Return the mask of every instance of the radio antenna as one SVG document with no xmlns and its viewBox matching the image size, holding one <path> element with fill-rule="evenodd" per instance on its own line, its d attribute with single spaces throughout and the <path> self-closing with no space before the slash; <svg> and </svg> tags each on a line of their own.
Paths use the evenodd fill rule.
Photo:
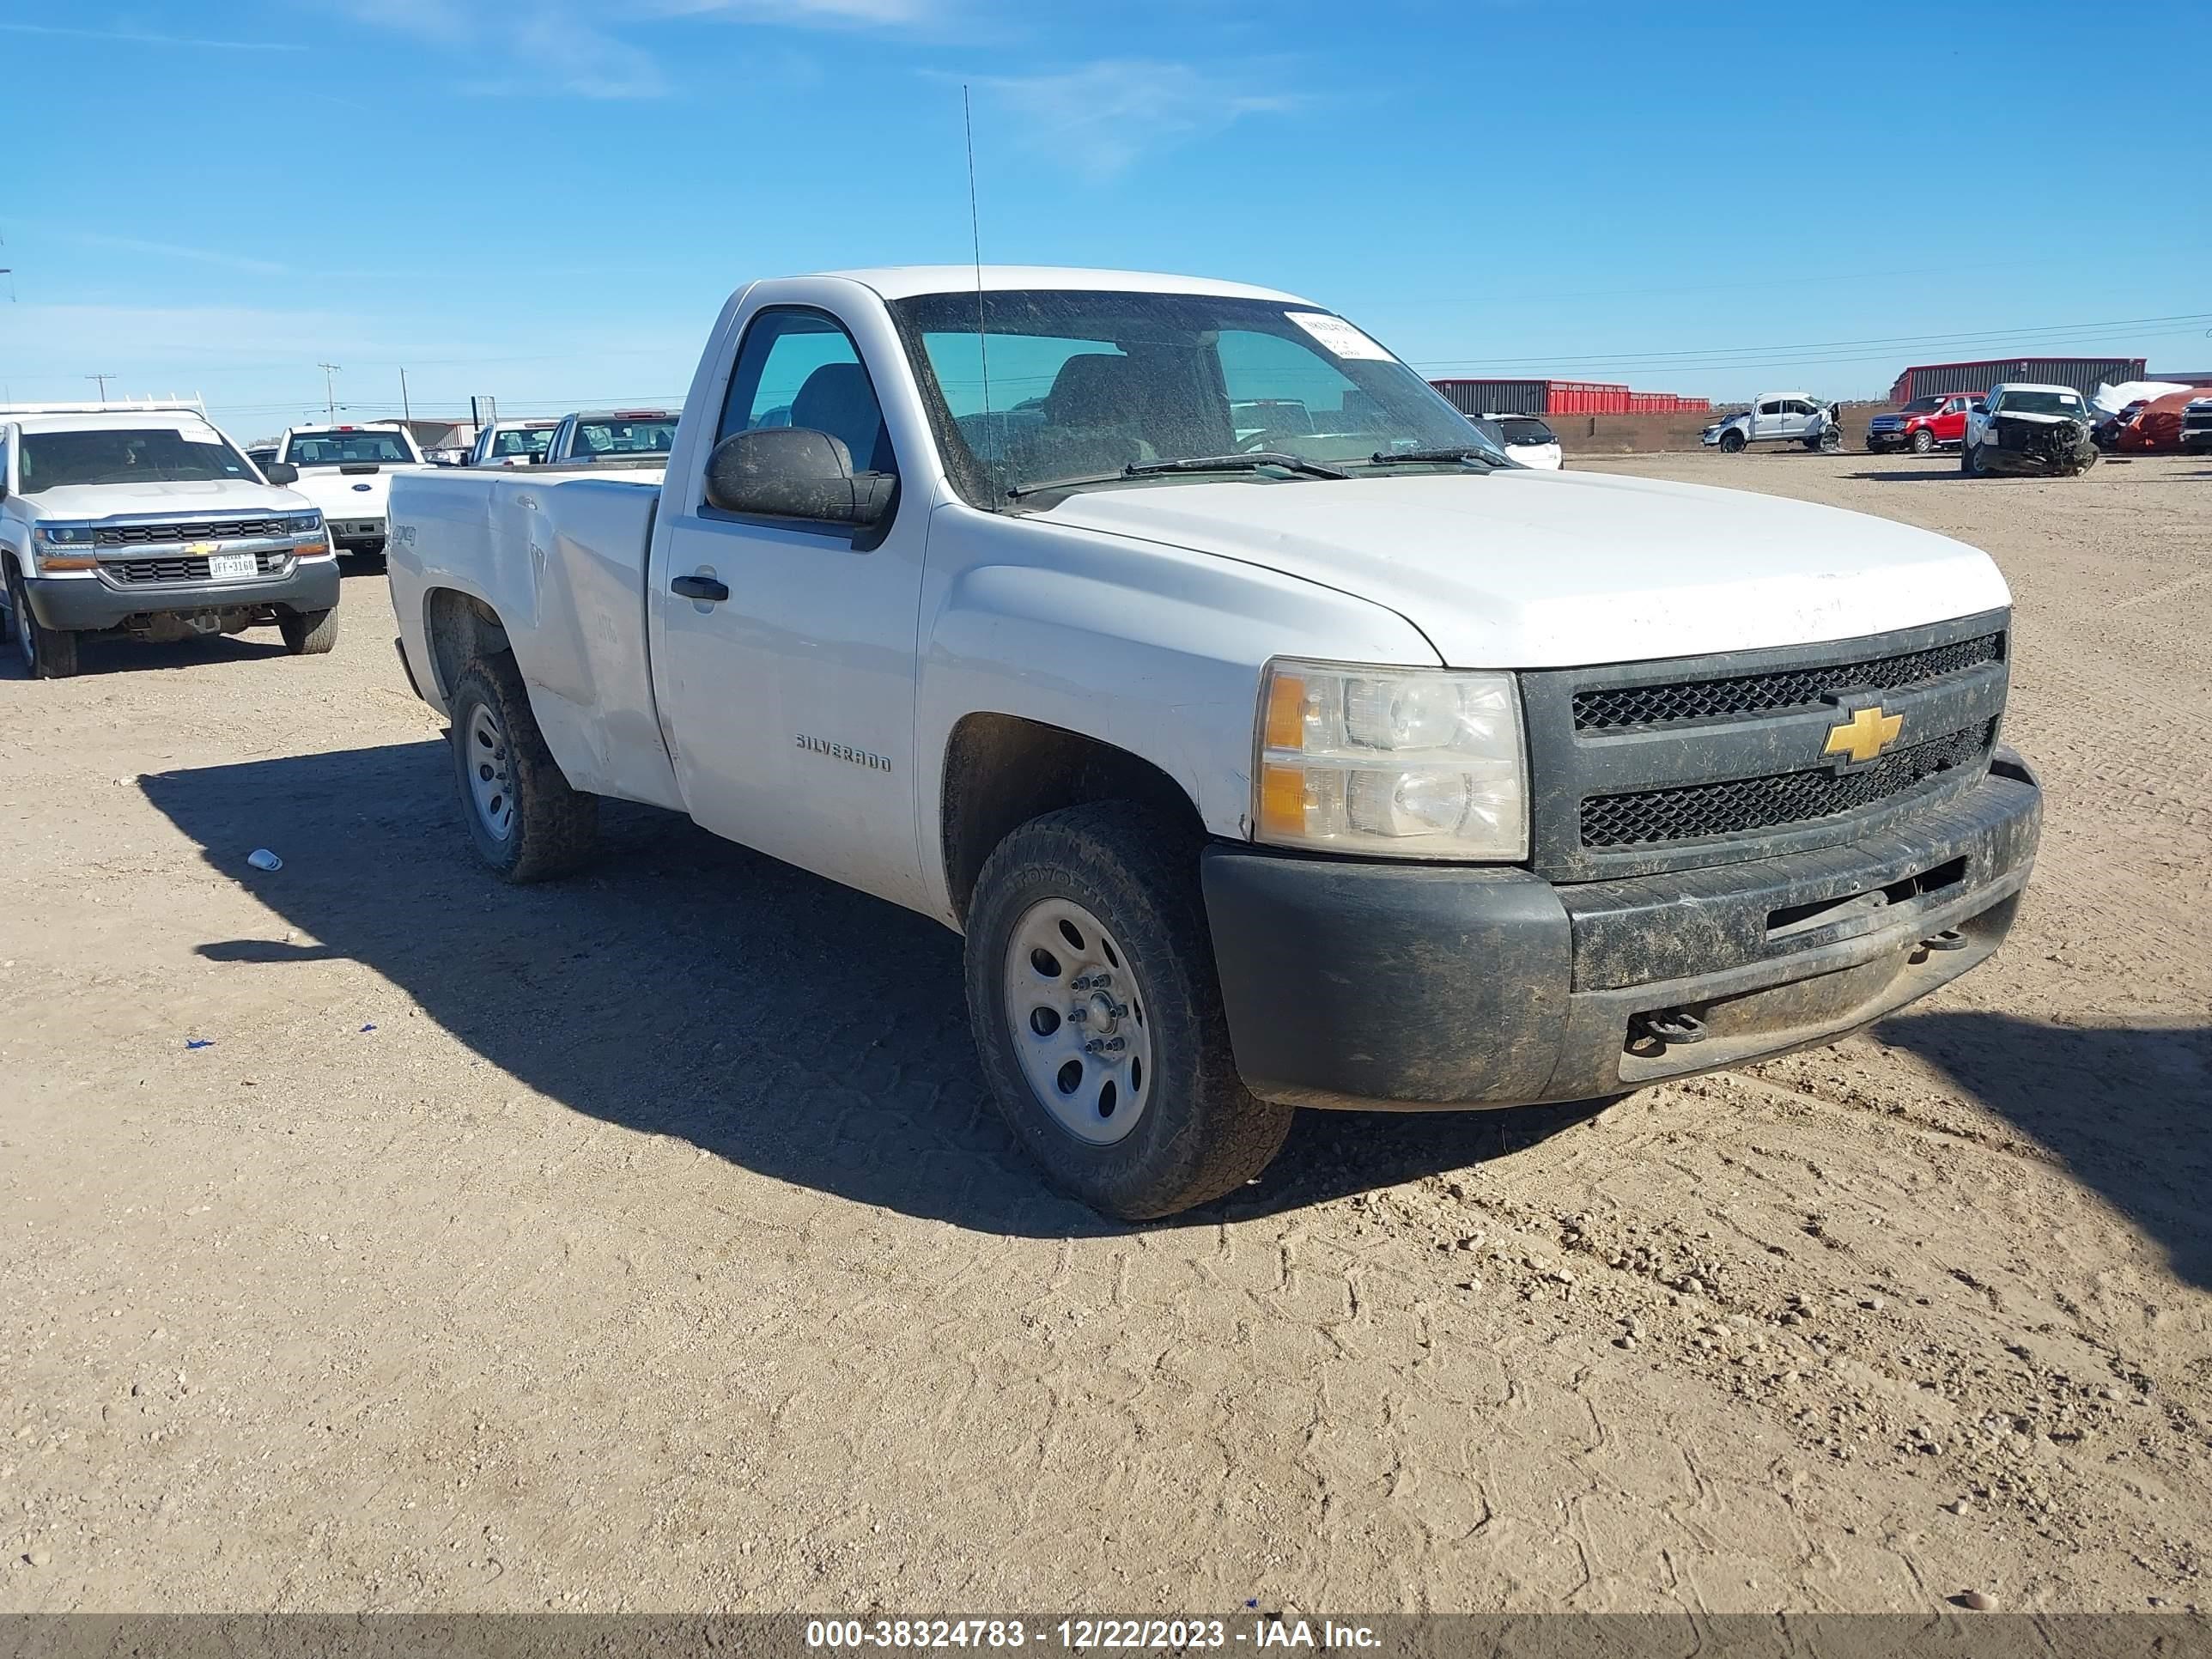
<svg viewBox="0 0 2212 1659">
<path fill-rule="evenodd" d="M 977 333 L 982 398 L 983 429 L 988 432 L 990 412 L 983 276 L 980 244 L 980 222 L 977 208 L 971 100 L 969 85 L 963 83 L 963 125 L 971 222 L 971 237 L 975 278 Z"/>
</svg>

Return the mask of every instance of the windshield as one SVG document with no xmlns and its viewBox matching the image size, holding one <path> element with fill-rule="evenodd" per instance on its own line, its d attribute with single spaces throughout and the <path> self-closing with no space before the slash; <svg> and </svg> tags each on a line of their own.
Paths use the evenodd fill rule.
<svg viewBox="0 0 2212 1659">
<path fill-rule="evenodd" d="M 1168 462 L 1266 453 L 1358 471 L 1379 453 L 1468 450 L 1504 459 L 1499 450 L 1415 373 L 1340 318 L 1308 307 L 1260 300 L 1182 294 L 1002 289 L 981 297 L 969 293 L 915 296 L 892 305 L 946 441 L 950 469 L 998 502 L 1023 486 Z M 1448 454 L 1430 465 L 1456 468 Z"/>
<path fill-rule="evenodd" d="M 260 483 L 249 464 L 226 440 L 210 429 L 185 430 L 158 427 L 146 429 L 109 428 L 25 433 L 21 436 L 20 489 L 27 495 L 60 487 L 161 482 L 196 482 L 229 479 Z"/>
<path fill-rule="evenodd" d="M 543 455 L 549 447 L 553 435 L 551 427 L 539 428 L 512 428 L 498 430 L 493 435 L 489 452 L 489 455 L 499 458 Z"/>
<path fill-rule="evenodd" d="M 673 416 L 637 419 L 586 420 L 579 422 L 571 452 L 576 455 L 666 455 L 672 449 L 677 424 Z"/>
<path fill-rule="evenodd" d="M 2002 412 L 2080 416 L 2084 411 L 2084 406 L 2078 394 L 2071 392 L 2014 390 L 2002 393 L 2001 405 Z"/>
<path fill-rule="evenodd" d="M 397 433 L 361 430 L 314 434 L 294 434 L 289 438 L 283 459 L 287 463 L 301 467 L 327 466 L 362 464 L 411 464 L 415 459 L 405 440 Z"/>
<path fill-rule="evenodd" d="M 1942 396 L 1929 396 L 1913 398 L 1903 405 L 1899 412 L 1905 414 L 1920 414 L 1931 413 L 1941 408 L 1946 400 Z"/>
</svg>

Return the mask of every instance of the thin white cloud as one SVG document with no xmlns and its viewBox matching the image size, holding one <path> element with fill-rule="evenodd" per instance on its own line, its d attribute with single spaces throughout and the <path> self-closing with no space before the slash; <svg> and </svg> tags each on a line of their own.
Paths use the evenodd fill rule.
<svg viewBox="0 0 2212 1659">
<path fill-rule="evenodd" d="M 21 34 L 82 39 L 153 46 L 248 52 L 301 52 L 309 49 L 304 45 L 294 42 L 246 40 L 173 35 L 125 28 L 93 29 L 15 22 L 0 22 L 0 31 Z"/>
<path fill-rule="evenodd" d="M 647 9 L 664 15 L 719 15 L 742 21 L 803 27 L 912 25 L 932 21 L 942 10 L 942 0 L 646 0 Z"/>
<path fill-rule="evenodd" d="M 975 77 L 970 83 L 1023 125 L 1032 139 L 1065 158 L 1079 172 L 1097 180 L 1124 173 L 1140 155 L 1218 132 L 1250 116 L 1287 112 L 1306 101 L 1297 94 L 1259 91 L 1182 62 L 1109 58 L 1056 73 Z"/>
<path fill-rule="evenodd" d="M 486 95 L 532 95 L 553 91 L 597 100 L 652 99 L 665 95 L 669 88 L 656 60 L 647 52 L 566 12 L 553 9 L 530 16 L 504 32 L 501 39 L 514 58 L 520 75 L 465 84 L 464 89 Z"/>
<path fill-rule="evenodd" d="M 292 268 L 282 264 L 196 247 L 93 232 L 62 230 L 52 233 L 63 240 L 88 246 L 156 258 L 205 264 L 253 274 L 273 276 L 289 275 Z"/>
<path fill-rule="evenodd" d="M 650 99 L 665 95 L 669 88 L 658 63 L 648 52 L 619 38 L 566 3 L 540 4 L 521 15 L 481 11 L 453 0 L 352 0 L 347 9 L 359 21 L 411 34 L 420 40 L 499 65 L 495 72 L 462 82 L 459 90 L 474 95 L 502 97 L 559 94 L 602 100 Z"/>
<path fill-rule="evenodd" d="M 745 24 L 816 29 L 892 27 L 921 24 L 937 16 L 947 0 L 608 0 L 588 12 L 564 0 L 543 0 L 514 21 L 510 14 L 486 13 L 459 0 L 348 0 L 347 12 L 360 22 L 400 31 L 450 50 L 505 60 L 497 72 L 464 82 L 460 90 L 483 96 L 567 95 L 609 100 L 657 98 L 671 90 L 658 60 L 647 50 L 614 32 L 621 24 L 714 17 Z"/>
</svg>

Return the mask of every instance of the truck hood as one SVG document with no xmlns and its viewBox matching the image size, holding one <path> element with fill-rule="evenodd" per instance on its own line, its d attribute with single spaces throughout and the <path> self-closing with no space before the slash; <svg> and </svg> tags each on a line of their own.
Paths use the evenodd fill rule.
<svg viewBox="0 0 2212 1659">
<path fill-rule="evenodd" d="M 60 486 L 15 499 L 33 516 L 46 521 L 76 521 L 118 517 L 142 517 L 182 514 L 207 514 L 305 512 L 310 503 L 291 489 L 244 480 L 225 479 L 204 481 Z"/>
<path fill-rule="evenodd" d="M 1292 483 L 1232 482 L 1118 488 L 1073 495 L 1040 516 L 1048 521 L 1252 563 L 1370 599 L 1400 614 L 1425 635 L 1447 665 L 1540 668 L 1621 662 L 1848 639 L 1973 614 L 2009 604 L 2009 591 L 1992 559 L 1975 548 L 1928 532 L 1856 513 L 1753 493 L 1617 476 L 1519 470 L 1481 475 L 1401 476 Z"/>
</svg>

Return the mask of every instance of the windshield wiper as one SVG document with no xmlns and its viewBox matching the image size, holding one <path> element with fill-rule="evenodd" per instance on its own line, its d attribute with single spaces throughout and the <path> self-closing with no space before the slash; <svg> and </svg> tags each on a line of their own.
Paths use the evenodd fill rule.
<svg viewBox="0 0 2212 1659">
<path fill-rule="evenodd" d="M 1370 458 L 1370 464 L 1379 466 L 1405 464 L 1437 464 L 1479 460 L 1492 467 L 1510 465 L 1510 461 L 1481 448 L 1471 446 L 1459 446 L 1387 453 L 1376 452 Z"/>
<path fill-rule="evenodd" d="M 1009 488 L 1006 493 L 1011 498 L 1154 476 L 1210 471 L 1243 471 L 1273 469 L 1310 477 L 1346 481 L 1352 476 L 1340 468 L 1283 453 L 1261 452 L 1128 464 L 1118 471 L 1019 484 Z"/>
<path fill-rule="evenodd" d="M 1343 480 L 1352 476 L 1340 468 L 1280 452 L 1259 451 L 1224 455 L 1132 464 L 1124 470 L 1127 477 L 1212 471 L 1251 471 L 1272 467 L 1306 476 Z"/>
</svg>

